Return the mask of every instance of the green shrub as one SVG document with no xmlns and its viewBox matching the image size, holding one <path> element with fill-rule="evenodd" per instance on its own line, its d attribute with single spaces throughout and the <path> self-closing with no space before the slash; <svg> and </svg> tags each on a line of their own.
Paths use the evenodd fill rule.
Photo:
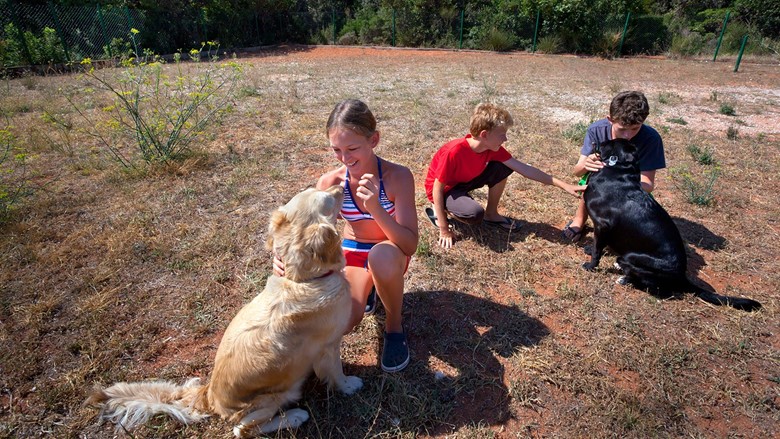
<svg viewBox="0 0 780 439">
<path fill-rule="evenodd" d="M 589 123 L 579 122 L 566 129 L 562 132 L 563 137 L 575 144 L 582 145 L 584 141 L 587 129 L 589 125 Z"/>
<path fill-rule="evenodd" d="M 619 47 L 619 44 L 622 38 L 622 30 L 612 29 L 614 30 L 606 30 L 599 35 L 593 43 L 593 54 L 606 58 L 611 58 L 615 56 Z"/>
<path fill-rule="evenodd" d="M 679 167 L 670 169 L 670 173 L 675 186 L 683 195 L 689 203 L 701 206 L 710 206 L 714 204 L 715 199 L 714 186 L 716 181 L 720 174 L 720 168 L 716 166 L 709 168 L 702 173 L 700 177 L 695 176 L 685 167 Z"/>
<path fill-rule="evenodd" d="M 641 15 L 635 16 L 632 14 L 624 42 L 622 54 L 646 54 L 653 55 L 663 53 L 668 49 L 671 41 L 671 34 L 663 16 L 657 15 Z"/>
<path fill-rule="evenodd" d="M 739 131 L 736 127 L 732 126 L 727 127 L 726 135 L 728 140 L 735 141 L 739 138 Z"/>
<path fill-rule="evenodd" d="M 705 9 L 695 14 L 695 16 L 691 19 L 690 30 L 702 34 L 716 34 L 720 32 L 728 10 L 726 9 Z M 727 30 L 735 23 L 731 20 L 727 25 Z"/>
<path fill-rule="evenodd" d="M 11 22 L 4 26 L 5 38 L 0 46 L 0 53 L 2 57 L 2 65 L 7 66 L 38 65 L 52 63 L 62 63 L 67 61 L 64 49 L 55 30 L 46 26 L 38 34 L 28 31 L 20 33 L 24 41 L 24 46 L 20 40 L 19 31 Z"/>
<path fill-rule="evenodd" d="M 780 39 L 780 3 L 776 0 L 737 0 L 736 5 L 736 9 L 740 17 L 750 17 L 750 21 L 757 27 L 762 34 L 770 38 Z"/>
<path fill-rule="evenodd" d="M 703 36 L 697 33 L 681 33 L 673 36 L 669 52 L 673 55 L 684 56 L 692 56 L 699 55 L 703 51 L 706 42 Z"/>
<path fill-rule="evenodd" d="M 710 165 L 714 165 L 716 162 L 713 155 L 713 151 L 709 148 L 705 147 L 704 149 L 700 148 L 698 145 L 692 144 L 687 147 L 688 151 L 694 160 L 699 164 L 708 166 Z"/>
<path fill-rule="evenodd" d="M 481 49 L 496 51 L 506 51 L 510 50 L 514 47 L 515 39 L 513 35 L 497 28 L 491 28 L 483 38 L 479 45 Z"/>
<path fill-rule="evenodd" d="M 107 45 L 103 46 L 103 54 L 104 58 L 109 59 L 114 58 L 121 59 L 125 59 L 130 58 L 133 54 L 131 43 L 127 41 L 122 38 L 112 38 L 111 42 Z"/>
<path fill-rule="evenodd" d="M 732 105 L 731 105 L 727 103 L 722 103 L 719 109 L 720 114 L 731 116 L 733 116 L 736 114 L 735 110 Z"/>
<path fill-rule="evenodd" d="M 5 38 L 0 46 L 0 54 L 2 54 L 2 62 L 4 67 L 20 66 L 25 64 L 26 56 L 18 38 L 18 30 L 12 23 L 8 23 L 4 28 L 4 34 Z"/>
<path fill-rule="evenodd" d="M 550 54 L 554 54 L 561 53 L 563 49 L 563 45 L 560 37 L 556 35 L 549 35 L 539 38 L 537 45 L 537 50 L 542 53 Z"/>
</svg>

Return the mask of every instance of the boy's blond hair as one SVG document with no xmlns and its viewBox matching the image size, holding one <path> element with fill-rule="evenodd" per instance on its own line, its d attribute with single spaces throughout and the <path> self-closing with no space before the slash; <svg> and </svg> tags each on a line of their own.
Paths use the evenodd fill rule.
<svg viewBox="0 0 780 439">
<path fill-rule="evenodd" d="M 470 132 L 472 136 L 477 137 L 482 130 L 490 131 L 497 127 L 504 127 L 508 128 L 513 125 L 513 121 L 512 117 L 508 111 L 491 103 L 480 103 L 475 108 L 470 123 Z"/>
</svg>

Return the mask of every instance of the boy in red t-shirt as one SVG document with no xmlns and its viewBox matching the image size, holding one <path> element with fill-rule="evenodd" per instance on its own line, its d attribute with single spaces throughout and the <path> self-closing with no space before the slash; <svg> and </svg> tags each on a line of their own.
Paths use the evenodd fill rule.
<svg viewBox="0 0 780 439">
<path fill-rule="evenodd" d="M 517 227 L 514 222 L 498 213 L 498 205 L 509 175 L 514 171 L 529 179 L 558 187 L 575 196 L 579 196 L 586 186 L 578 186 L 565 183 L 532 166 L 519 162 L 503 147 L 507 131 L 514 123 L 508 111 L 490 103 L 482 103 L 476 106 L 470 122 L 470 133 L 463 138 L 453 140 L 445 144 L 435 153 L 429 166 L 425 184 L 427 197 L 433 204 L 433 210 L 426 209 L 428 215 L 441 232 L 437 243 L 444 248 L 451 248 L 454 235 L 450 229 L 446 213 L 452 214 L 457 220 L 470 224 L 489 223 L 513 232 Z M 487 204 L 484 209 L 468 193 L 485 185 L 489 187 Z"/>
</svg>

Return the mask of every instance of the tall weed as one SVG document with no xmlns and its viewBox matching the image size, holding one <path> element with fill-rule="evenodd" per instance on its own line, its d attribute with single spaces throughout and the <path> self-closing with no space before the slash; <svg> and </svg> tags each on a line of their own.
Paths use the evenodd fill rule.
<svg viewBox="0 0 780 439">
<path fill-rule="evenodd" d="M 28 157 L 24 150 L 17 144 L 15 135 L 11 132 L 12 127 L 7 124 L 5 128 L 0 129 L 0 224 L 6 223 L 11 213 L 18 205 L 22 198 L 31 194 L 30 177 L 26 170 L 26 165 Z"/>
<path fill-rule="evenodd" d="M 90 133 L 111 156 L 124 167 L 135 167 L 135 154 L 129 156 L 123 145 L 135 145 L 136 151 L 145 163 L 166 162 L 183 157 L 194 140 L 203 134 L 209 124 L 230 109 L 231 98 L 241 76 L 242 67 L 236 62 L 219 63 L 216 44 L 211 42 L 189 52 L 189 57 L 195 65 L 194 69 L 186 69 L 180 55 L 174 56 L 174 69 L 165 69 L 165 60 L 148 50 L 140 51 L 135 39 L 138 31 L 134 29 L 130 36 L 134 46 L 134 56 L 121 60 L 121 70 L 116 76 L 113 69 L 97 70 L 89 58 L 83 59 L 84 77 L 87 83 L 86 90 L 101 90 L 113 97 L 113 104 L 102 108 L 102 112 L 109 118 L 100 122 L 99 117 L 79 103 L 74 95 L 67 96 L 68 100 L 81 117 L 87 121 L 91 129 Z"/>
</svg>

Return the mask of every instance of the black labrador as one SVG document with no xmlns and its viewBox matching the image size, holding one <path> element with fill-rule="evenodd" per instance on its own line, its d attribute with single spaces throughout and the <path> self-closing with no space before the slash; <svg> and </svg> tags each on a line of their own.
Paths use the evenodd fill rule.
<svg viewBox="0 0 780 439">
<path fill-rule="evenodd" d="M 659 297 L 670 297 L 677 292 L 691 292 L 706 302 L 717 305 L 728 305 L 741 310 L 753 311 L 762 307 L 759 302 L 750 299 L 725 296 L 701 288 L 691 283 L 686 275 L 687 257 L 682 237 L 670 216 L 658 202 L 641 188 L 637 149 L 632 143 L 624 139 L 614 139 L 598 145 L 597 152 L 605 166 L 601 170 L 590 175 L 584 197 L 587 210 L 594 225 L 594 241 L 591 253 L 591 262 L 583 264 L 583 268 L 592 272 L 598 265 L 604 250 L 608 247 L 618 256 L 617 262 L 624 275 L 619 282 L 631 284 L 638 288 L 646 290 Z"/>
</svg>

